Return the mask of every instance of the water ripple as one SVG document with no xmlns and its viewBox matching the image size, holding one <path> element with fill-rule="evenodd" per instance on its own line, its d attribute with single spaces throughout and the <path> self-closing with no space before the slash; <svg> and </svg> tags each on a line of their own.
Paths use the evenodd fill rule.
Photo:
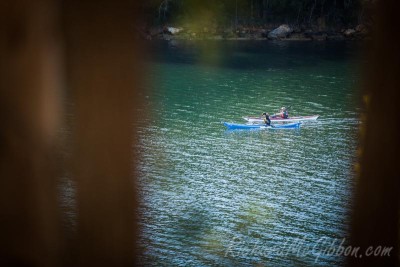
<svg viewBox="0 0 400 267">
<path fill-rule="evenodd" d="M 146 248 L 143 262 L 169 266 L 252 266 L 257 263 L 263 263 L 269 266 L 327 266 L 340 265 L 343 259 L 336 256 L 322 256 L 315 262 L 316 254 L 298 255 L 292 251 L 284 255 L 274 253 L 273 249 L 284 248 L 289 243 L 304 240 L 304 246 L 315 247 L 322 238 L 344 238 L 347 230 L 346 226 L 350 195 L 352 169 L 359 125 L 357 99 L 352 93 L 356 73 L 351 72 L 347 60 L 333 61 L 318 59 L 313 66 L 308 64 L 300 68 L 301 62 L 308 60 L 306 55 L 294 54 L 298 67 L 289 69 L 266 67 L 245 69 L 227 68 L 210 69 L 201 65 L 162 63 L 152 63 L 151 79 L 155 80 L 149 99 L 152 110 L 159 118 L 140 129 L 141 139 L 138 148 L 142 156 L 139 168 L 144 201 L 141 213 L 143 218 L 143 236 L 141 242 Z M 282 105 L 291 106 L 291 114 L 307 115 L 318 114 L 322 117 L 316 121 L 304 123 L 299 131 L 225 131 L 220 121 L 231 121 L 242 122 L 241 116 L 259 114 L 264 111 L 275 113 Z M 256 56 L 263 60 L 280 60 L 267 52 Z M 225 254 L 234 240 L 240 240 L 233 253 Z M 264 253 L 248 253 L 256 245 L 264 249 Z M 185 56 L 174 50 L 180 56 Z"/>
</svg>

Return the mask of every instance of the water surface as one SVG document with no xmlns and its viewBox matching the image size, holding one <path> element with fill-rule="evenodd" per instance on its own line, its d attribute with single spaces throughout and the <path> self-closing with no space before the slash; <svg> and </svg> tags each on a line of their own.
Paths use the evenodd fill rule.
<svg viewBox="0 0 400 267">
<path fill-rule="evenodd" d="M 337 266 L 343 263 L 343 257 L 327 253 L 330 244 L 340 244 L 347 235 L 347 217 L 351 203 L 352 167 L 357 141 L 359 106 L 357 89 L 357 46 L 351 43 L 309 42 L 222 41 L 188 42 L 160 42 L 151 44 L 152 57 L 149 62 L 147 102 L 146 106 L 150 113 L 141 120 L 139 149 L 141 154 L 140 164 L 142 233 L 140 243 L 146 249 L 142 259 L 145 266 L 281 266 Z M 242 116 L 276 112 L 282 106 L 291 106 L 290 115 L 321 115 L 318 121 L 303 124 L 300 130 L 285 130 L 225 131 L 221 121 L 244 122 Z"/>
</svg>

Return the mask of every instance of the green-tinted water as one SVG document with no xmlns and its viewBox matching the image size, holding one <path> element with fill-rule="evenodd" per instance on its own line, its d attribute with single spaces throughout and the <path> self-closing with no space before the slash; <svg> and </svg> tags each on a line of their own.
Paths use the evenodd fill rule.
<svg viewBox="0 0 400 267">
<path fill-rule="evenodd" d="M 154 56 L 150 63 L 148 100 L 147 107 L 152 113 L 143 119 L 140 131 L 140 149 L 142 156 L 140 167 L 143 203 L 142 210 L 143 232 L 141 243 L 146 249 L 143 259 L 144 265 L 165 266 L 252 266 L 256 264 L 271 266 L 325 266 L 341 265 L 343 258 L 328 251 L 330 247 L 337 247 L 346 236 L 347 222 L 352 181 L 352 165 L 357 144 L 358 114 L 358 96 L 355 89 L 358 76 L 354 56 L 356 52 L 354 45 L 344 43 L 224 42 L 155 43 L 152 48 Z M 221 121 L 245 123 L 241 116 L 258 115 L 265 111 L 275 113 L 281 106 L 292 106 L 291 115 L 321 115 L 317 122 L 303 123 L 301 130 L 225 131 Z"/>
</svg>

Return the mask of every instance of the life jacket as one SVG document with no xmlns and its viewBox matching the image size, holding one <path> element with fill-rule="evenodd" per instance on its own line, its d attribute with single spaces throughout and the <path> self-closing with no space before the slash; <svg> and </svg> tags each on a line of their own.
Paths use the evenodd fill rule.
<svg viewBox="0 0 400 267">
<path fill-rule="evenodd" d="M 270 117 L 269 116 L 265 116 L 264 121 L 265 124 L 269 126 L 271 123 Z"/>
</svg>

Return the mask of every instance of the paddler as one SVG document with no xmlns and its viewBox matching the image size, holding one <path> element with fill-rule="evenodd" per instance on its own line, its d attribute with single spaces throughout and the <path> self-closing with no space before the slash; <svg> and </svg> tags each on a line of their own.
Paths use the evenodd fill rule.
<svg viewBox="0 0 400 267">
<path fill-rule="evenodd" d="M 268 113 L 264 112 L 262 115 L 264 116 L 263 121 L 264 119 L 264 123 L 268 126 L 271 126 L 271 122 L 270 117 Z"/>
<path fill-rule="evenodd" d="M 280 110 L 280 114 L 281 118 L 286 119 L 288 118 L 288 112 L 286 107 L 282 107 Z"/>
</svg>

